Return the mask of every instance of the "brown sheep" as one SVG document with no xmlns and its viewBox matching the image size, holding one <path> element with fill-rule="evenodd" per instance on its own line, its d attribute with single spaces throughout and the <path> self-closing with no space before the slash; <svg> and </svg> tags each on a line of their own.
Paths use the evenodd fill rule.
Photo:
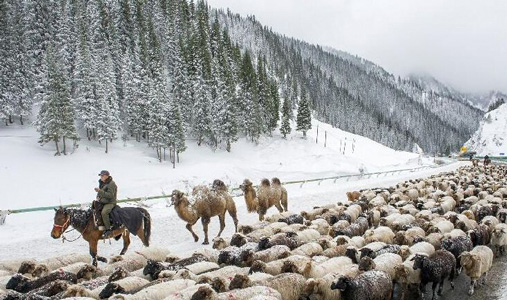
<svg viewBox="0 0 507 300">
<path fill-rule="evenodd" d="M 348 201 L 353 202 L 357 201 L 357 199 L 358 201 L 361 195 L 361 193 L 357 191 L 353 191 L 351 192 L 347 192 L 346 195 L 348 199 Z"/>
<path fill-rule="evenodd" d="M 209 244 L 208 235 L 208 226 L 211 217 L 218 216 L 220 221 L 220 230 L 217 236 L 220 236 L 225 227 L 225 213 L 228 212 L 233 219 L 235 226 L 235 230 L 237 231 L 238 222 L 236 208 L 234 201 L 227 191 L 220 188 L 218 188 L 214 191 L 209 189 L 207 186 L 201 185 L 193 188 L 192 195 L 195 199 L 195 203 L 191 203 L 183 193 L 177 190 L 173 191 L 171 199 L 171 205 L 173 205 L 179 217 L 187 222 L 186 228 L 189 230 L 194 238 L 195 242 L 197 242 L 199 238 L 192 229 L 192 227 L 201 217 L 205 238 L 203 244 Z"/>
<path fill-rule="evenodd" d="M 270 183 L 268 179 L 262 179 L 260 185 L 256 191 L 254 190 L 252 182 L 248 179 L 245 179 L 242 185 L 240 185 L 240 189 L 243 191 L 245 200 L 247 207 L 248 212 L 252 212 L 256 211 L 259 215 L 259 220 L 262 221 L 267 211 L 271 207 L 275 205 L 279 212 L 283 212 L 283 209 L 280 203 L 282 196 L 282 190 L 277 188 L 272 188 Z"/>
</svg>

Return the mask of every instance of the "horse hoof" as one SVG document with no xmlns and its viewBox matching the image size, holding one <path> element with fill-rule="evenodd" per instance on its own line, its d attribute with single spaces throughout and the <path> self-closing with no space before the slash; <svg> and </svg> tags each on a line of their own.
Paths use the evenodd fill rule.
<svg viewBox="0 0 507 300">
<path fill-rule="evenodd" d="M 210 244 L 208 243 L 210 242 L 205 241 L 201 244 L 206 245 Z"/>
</svg>

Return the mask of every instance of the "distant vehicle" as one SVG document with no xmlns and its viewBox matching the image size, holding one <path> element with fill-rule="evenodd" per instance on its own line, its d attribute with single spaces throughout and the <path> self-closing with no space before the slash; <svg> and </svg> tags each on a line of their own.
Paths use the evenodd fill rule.
<svg viewBox="0 0 507 300">
<path fill-rule="evenodd" d="M 466 152 L 461 152 L 458 154 L 458 158 L 463 159 L 471 159 L 478 153 L 475 151 L 464 151 Z"/>
</svg>

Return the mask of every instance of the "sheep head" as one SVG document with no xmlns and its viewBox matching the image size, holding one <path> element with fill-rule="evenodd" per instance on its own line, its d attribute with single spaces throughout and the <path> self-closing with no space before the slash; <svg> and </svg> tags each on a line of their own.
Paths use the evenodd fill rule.
<svg viewBox="0 0 507 300">
<path fill-rule="evenodd" d="M 238 289 L 242 289 L 250 286 L 251 284 L 250 278 L 247 275 L 243 274 L 236 274 L 232 280 L 231 281 L 229 286 L 229 290 Z"/>
<path fill-rule="evenodd" d="M 395 275 L 395 280 L 398 280 L 406 278 L 409 276 L 409 271 L 405 266 L 404 264 L 399 264 L 394 267 Z"/>
<path fill-rule="evenodd" d="M 248 242 L 246 236 L 240 233 L 234 233 L 231 238 L 230 245 L 240 247 L 244 245 Z"/>
<path fill-rule="evenodd" d="M 112 283 L 108 283 L 105 288 L 101 291 L 99 295 L 100 299 L 108 298 L 115 293 L 124 293 L 126 292 L 125 289 L 118 284 L 114 282 Z"/>
<path fill-rule="evenodd" d="M 375 269 L 376 265 L 372 258 L 367 256 L 362 258 L 361 259 L 358 267 L 360 271 L 367 271 Z"/>
<path fill-rule="evenodd" d="M 346 276 L 342 276 L 336 281 L 331 284 L 331 289 L 333 290 L 337 289 L 341 291 L 345 291 L 349 285 L 350 285 L 352 280 L 350 277 Z"/>
<path fill-rule="evenodd" d="M 78 279 L 91 280 L 94 276 L 97 270 L 97 268 L 91 265 L 87 264 L 88 265 L 84 265 L 76 274 L 76 275 Z"/>
<path fill-rule="evenodd" d="M 220 277 L 215 277 L 212 279 L 211 286 L 211 287 L 218 293 L 226 292 L 227 290 L 226 284 L 224 279 Z"/>
<path fill-rule="evenodd" d="M 459 257 L 461 265 L 467 269 L 471 268 L 473 264 L 474 260 L 474 259 L 478 259 L 478 256 L 471 253 L 467 251 L 465 251 L 461 253 Z"/>
<path fill-rule="evenodd" d="M 163 270 L 164 270 L 164 268 L 161 263 L 158 262 L 153 260 L 148 260 L 146 265 L 143 270 L 143 275 L 150 275 L 153 280 L 158 278 L 159 273 Z"/>
<path fill-rule="evenodd" d="M 298 268 L 294 263 L 294 262 L 286 260 L 286 261 L 283 262 L 283 267 L 282 265 L 281 272 L 284 273 L 299 273 L 299 269 Z"/>
<path fill-rule="evenodd" d="M 38 264 L 35 268 L 32 273 L 31 273 L 34 278 L 39 278 L 45 276 L 49 274 L 49 268 L 46 264 L 42 263 L 43 264 Z"/>
<path fill-rule="evenodd" d="M 127 277 L 131 274 L 124 268 L 122 267 L 117 267 L 113 272 L 108 278 L 108 282 L 111 282 L 116 281 Z"/>
<path fill-rule="evenodd" d="M 211 287 L 207 286 L 200 286 L 197 291 L 192 295 L 191 300 L 201 300 L 210 299 L 216 294 L 214 290 Z"/>
<path fill-rule="evenodd" d="M 36 262 L 34 261 L 23 261 L 20 266 L 17 272 L 17 273 L 24 274 L 25 274 L 29 273 L 30 274 L 34 271 L 36 266 Z"/>
<path fill-rule="evenodd" d="M 213 249 L 221 250 L 227 247 L 228 246 L 227 243 L 224 238 L 220 237 L 214 237 L 212 241 L 213 245 L 212 246 Z"/>
<path fill-rule="evenodd" d="M 266 263 L 259 260 L 257 260 L 253 262 L 251 268 L 250 266 L 249 274 L 251 274 L 255 272 L 265 272 L 266 268 Z"/>
<path fill-rule="evenodd" d="M 358 253 L 356 248 L 352 246 L 348 246 L 345 252 L 345 256 L 349 257 L 352 261 L 353 263 L 357 263 L 358 262 L 357 257 Z M 362 249 L 366 249 L 368 248 L 364 248 Z"/>
<path fill-rule="evenodd" d="M 430 259 L 428 257 L 428 256 L 421 254 L 415 254 L 411 261 L 414 261 L 413 268 L 415 270 L 420 269 L 422 270 L 425 264 L 426 260 Z"/>
</svg>

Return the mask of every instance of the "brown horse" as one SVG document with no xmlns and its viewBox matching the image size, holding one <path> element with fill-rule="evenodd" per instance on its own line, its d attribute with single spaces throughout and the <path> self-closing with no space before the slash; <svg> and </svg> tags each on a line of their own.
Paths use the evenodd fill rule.
<svg viewBox="0 0 507 300">
<path fill-rule="evenodd" d="M 86 210 L 76 209 L 72 209 L 60 207 L 59 209 L 55 209 L 54 224 L 50 235 L 55 239 L 60 238 L 67 229 L 71 226 L 81 234 L 84 240 L 88 241 L 90 254 L 92 258 L 92 264 L 97 267 L 97 260 L 107 262 L 106 258 L 97 255 L 97 245 L 99 240 L 102 239 L 103 230 L 96 229 L 91 209 Z M 123 248 L 120 253 L 121 256 L 126 252 L 130 243 L 130 235 L 129 230 L 140 238 L 144 245 L 148 247 L 151 233 L 151 218 L 149 212 L 142 208 L 134 208 L 128 207 L 121 209 L 126 211 L 126 216 L 133 216 L 128 220 L 134 220 L 134 222 L 129 222 L 128 227 L 122 225 L 118 228 L 112 230 L 111 236 L 118 240 L 121 236 L 123 239 Z"/>
</svg>

